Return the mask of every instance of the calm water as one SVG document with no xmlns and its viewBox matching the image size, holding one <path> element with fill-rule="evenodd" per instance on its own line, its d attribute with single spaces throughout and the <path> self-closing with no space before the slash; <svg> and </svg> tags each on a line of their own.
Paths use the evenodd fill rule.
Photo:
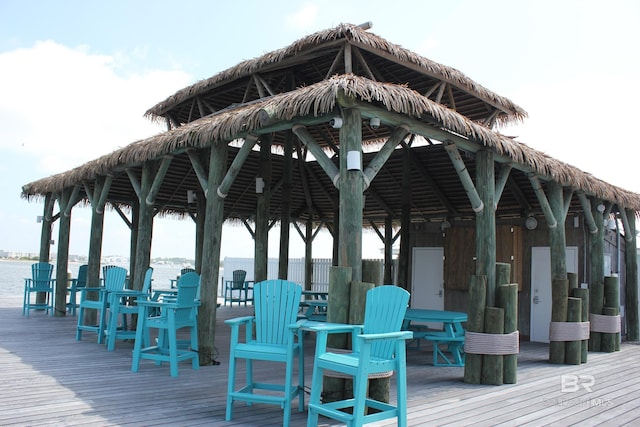
<svg viewBox="0 0 640 427">
<path fill-rule="evenodd" d="M 31 276 L 31 266 L 34 261 L 6 261 L 2 260 L 0 263 L 0 296 L 22 296 L 24 289 L 24 279 Z M 169 288 L 170 284 L 170 279 L 175 279 L 179 274 L 182 266 L 178 265 L 151 265 L 154 269 L 153 278 L 153 286 L 158 289 Z M 68 271 L 71 273 L 71 277 L 76 277 L 80 263 L 70 263 Z M 122 266 L 128 269 L 128 264 Z M 54 268 L 54 277 L 57 272 Z"/>
</svg>

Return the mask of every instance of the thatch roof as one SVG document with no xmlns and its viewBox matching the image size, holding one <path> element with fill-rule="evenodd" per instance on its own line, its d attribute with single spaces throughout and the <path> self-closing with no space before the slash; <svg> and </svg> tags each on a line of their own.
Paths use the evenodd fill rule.
<svg viewBox="0 0 640 427">
<path fill-rule="evenodd" d="M 221 110 L 237 103 L 243 103 L 263 97 L 253 79 L 261 79 L 262 85 L 272 89 L 272 94 L 284 92 L 294 89 L 289 84 L 292 75 L 305 77 L 302 82 L 298 81 L 294 85 L 317 83 L 331 75 L 352 72 L 378 81 L 405 85 L 453 109 L 475 121 L 488 124 L 518 121 L 526 117 L 526 112 L 511 101 L 483 87 L 456 69 L 437 63 L 390 42 L 368 31 L 361 26 L 342 24 L 334 28 L 317 32 L 301 39 L 286 47 L 240 63 L 209 78 L 198 82 L 177 92 L 148 110 L 145 115 L 154 119 L 165 117 L 176 123 L 183 124 L 212 112 Z M 337 61 L 345 48 L 346 43 L 357 50 L 351 71 Z M 446 95 L 442 96 L 446 86 Z"/>
<path fill-rule="evenodd" d="M 97 177 L 111 174 L 115 176 L 109 201 L 115 204 L 128 204 L 135 195 L 124 169 L 139 170 L 143 162 L 159 159 L 166 155 L 175 155 L 157 200 L 158 209 L 171 213 L 183 213 L 193 209 L 186 204 L 186 189 L 198 188 L 198 183 L 185 150 L 205 150 L 212 144 L 226 143 L 249 133 L 258 135 L 268 133 L 276 143 L 284 132 L 297 122 L 304 122 L 315 139 L 328 150 L 339 139 L 337 130 L 328 125 L 328 119 L 340 111 L 340 99 L 353 99 L 372 108 L 392 113 L 401 119 L 405 118 L 413 132 L 433 132 L 466 141 L 472 146 L 489 148 L 500 156 L 500 161 L 514 164 L 513 178 L 529 202 L 528 209 L 540 211 L 526 174 L 534 173 L 546 179 L 552 179 L 563 185 L 629 209 L 640 210 L 640 195 L 610 185 L 572 166 L 557 160 L 524 144 L 490 130 L 406 87 L 376 82 L 356 75 L 340 75 L 318 83 L 220 112 L 195 121 L 181 127 L 131 144 L 69 171 L 27 184 L 23 189 L 23 197 L 39 195 L 93 182 Z M 458 213 L 471 213 L 469 203 L 441 144 L 412 150 L 417 161 L 429 166 L 433 184 L 442 186 L 437 192 L 425 186 L 424 174 L 415 173 L 415 186 L 425 196 L 413 195 L 414 214 L 421 217 L 450 215 L 451 208 Z M 400 213 L 401 207 L 395 198 L 399 192 L 394 186 L 401 182 L 402 164 L 401 150 L 396 150 L 380 178 L 373 181 L 370 191 L 375 191 L 376 197 L 367 198 L 365 214 L 379 219 L 390 210 Z M 255 213 L 255 195 L 248 191 L 258 173 L 259 161 L 256 155 L 249 158 L 225 202 L 226 217 L 249 217 Z M 330 181 L 315 162 L 310 162 L 306 168 L 315 178 L 311 191 L 324 217 L 329 219 L 333 216 L 331 200 L 335 190 Z M 363 128 L 364 138 L 369 141 L 387 137 L 393 129 L 387 125 L 376 130 Z M 298 206 L 298 219 L 308 214 L 303 190 L 294 190 L 292 206 Z M 501 212 L 508 216 L 524 208 L 505 194 L 504 203 L 511 210 Z M 274 177 L 282 171 L 282 156 L 274 156 Z M 272 205 L 274 219 L 278 215 L 279 203 L 278 195 L 274 195 Z M 444 193 L 451 203 L 448 207 L 435 197 L 436 193 Z M 377 198 L 384 198 L 384 209 L 376 205 Z M 465 159 L 471 172 L 474 168 L 473 159 Z M 270 119 L 265 126 L 264 111 L 270 112 Z M 579 204 L 574 203 L 573 210 L 580 210 Z"/>
</svg>

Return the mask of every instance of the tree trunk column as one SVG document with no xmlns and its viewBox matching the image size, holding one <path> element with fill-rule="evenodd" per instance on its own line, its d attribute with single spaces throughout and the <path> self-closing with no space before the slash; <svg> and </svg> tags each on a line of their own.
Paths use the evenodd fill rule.
<svg viewBox="0 0 640 427">
<path fill-rule="evenodd" d="M 222 227 L 224 220 L 224 199 L 217 194 L 217 190 L 225 175 L 227 167 L 227 144 L 213 142 L 211 149 L 207 194 L 205 224 L 204 222 L 205 237 L 203 242 L 201 280 L 200 288 L 201 294 L 201 305 L 198 311 L 198 331 L 199 361 L 201 365 L 211 365 L 215 351 L 215 329 L 217 302 L 218 280 L 220 264 L 220 256 L 222 232 Z"/>
<path fill-rule="evenodd" d="M 495 179 L 494 158 L 493 153 L 487 150 L 482 150 L 476 154 L 477 172 L 476 170 L 477 181 L 476 186 L 483 205 L 482 211 L 477 212 L 476 239 L 476 276 L 486 276 L 487 280 L 486 297 L 486 305 L 490 307 L 495 306 L 496 284 L 496 238 L 495 215 Z"/>
<path fill-rule="evenodd" d="M 339 240 L 340 244 L 339 253 L 339 266 L 352 267 L 352 281 L 362 281 L 362 258 L 363 196 L 362 161 L 362 128 L 360 111 L 356 109 L 344 109 L 342 113 L 343 123 L 340 132 L 340 213 Z M 360 160 L 357 170 L 347 170 L 347 159 L 350 152 L 356 152 Z M 351 154 L 354 158 L 356 154 Z"/>
</svg>

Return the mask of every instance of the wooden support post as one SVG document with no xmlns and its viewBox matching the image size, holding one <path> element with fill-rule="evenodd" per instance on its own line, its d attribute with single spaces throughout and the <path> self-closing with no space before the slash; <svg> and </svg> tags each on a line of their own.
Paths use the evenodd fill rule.
<svg viewBox="0 0 640 427">
<path fill-rule="evenodd" d="M 151 193 L 152 187 L 156 177 L 156 162 L 152 161 L 148 161 L 143 164 L 141 182 L 140 205 L 136 249 L 135 257 L 136 259 L 136 271 L 129 273 L 133 274 L 132 279 L 131 288 L 137 290 L 141 290 L 143 285 L 145 270 L 150 264 L 150 258 L 153 226 L 155 197 Z"/>
<path fill-rule="evenodd" d="M 635 273 L 638 271 L 636 230 L 635 213 L 632 209 L 621 210 L 621 215 L 625 220 L 625 265 L 626 269 L 625 280 L 625 313 L 627 341 L 640 341 L 640 336 L 639 302 L 638 289 L 638 275 Z"/>
<path fill-rule="evenodd" d="M 552 279 L 552 307 L 551 322 L 566 322 L 567 320 L 568 279 Z M 563 364 L 565 361 L 565 345 L 563 341 L 551 341 L 549 348 L 549 362 L 555 364 Z"/>
<path fill-rule="evenodd" d="M 581 320 L 579 321 L 585 322 L 589 321 L 589 290 L 584 288 L 575 288 L 570 291 L 571 297 L 580 298 L 581 300 Z M 588 355 L 588 340 L 581 340 L 581 363 L 587 363 Z"/>
<path fill-rule="evenodd" d="M 57 258 L 56 265 L 56 280 L 54 306 L 54 316 L 66 316 L 67 285 L 69 281 L 68 272 L 69 250 L 69 243 L 71 227 L 71 210 L 76 201 L 77 189 L 73 195 L 71 190 L 65 189 L 60 194 L 58 200 L 60 211 Z"/>
<path fill-rule="evenodd" d="M 604 306 L 604 231 L 602 225 L 604 220 L 603 209 L 598 207 L 603 206 L 601 200 L 595 199 L 592 203 L 592 215 L 598 227 L 597 232 L 589 235 L 590 276 L 589 281 L 590 297 L 589 295 L 590 309 L 590 313 L 595 314 L 601 314 Z M 590 332 L 589 350 L 597 352 L 601 351 L 601 334 L 598 332 Z"/>
<path fill-rule="evenodd" d="M 411 248 L 410 238 L 411 226 L 411 163 L 410 159 L 412 155 L 409 147 L 403 147 L 403 154 L 402 196 L 402 201 L 400 239 L 400 247 L 398 263 L 397 285 L 407 290 L 410 290 L 409 275 L 409 259 Z"/>
<path fill-rule="evenodd" d="M 257 282 L 266 280 L 268 276 L 268 240 L 270 212 L 271 184 L 271 135 L 263 135 L 260 140 L 260 153 L 259 176 L 263 179 L 264 185 L 261 193 L 256 194 L 257 200 L 255 224 L 254 257 L 254 280 Z"/>
<path fill-rule="evenodd" d="M 361 165 L 360 169 L 349 170 L 347 166 L 347 159 L 350 152 L 357 152 L 361 157 L 362 149 L 362 128 L 360 110 L 347 108 L 342 110 L 343 125 L 340 129 L 340 185 L 339 189 L 340 225 L 339 232 L 340 250 L 339 265 L 352 267 L 352 281 L 362 281 L 362 240 L 363 218 L 363 183 Z"/>
<path fill-rule="evenodd" d="M 331 266 L 329 274 L 329 289 L 328 298 L 327 321 L 333 323 L 348 323 L 349 314 L 350 287 L 352 276 L 352 271 L 351 267 Z M 340 400 L 344 398 L 345 383 L 344 379 L 324 376 L 323 383 L 323 400 L 328 402 Z M 343 349 L 347 347 L 347 336 L 344 334 L 329 334 L 327 342 L 327 346 L 331 348 Z"/>
<path fill-rule="evenodd" d="M 582 361 L 582 351 L 581 349 L 582 341 L 578 340 L 574 341 L 565 341 L 565 364 L 579 365 Z M 567 322 L 582 322 L 582 302 L 580 298 L 568 297 L 567 302 Z"/>
<path fill-rule="evenodd" d="M 552 218 L 557 221 L 554 227 L 549 226 L 550 253 L 551 261 L 552 297 L 552 311 L 551 320 L 558 322 L 565 322 L 567 314 L 568 284 L 566 266 L 566 242 L 564 222 L 565 222 L 565 201 L 562 186 L 552 181 L 548 183 L 548 200 Z M 550 363 L 564 364 L 565 359 L 565 343 L 561 341 L 551 341 L 549 348 L 549 359 Z"/>
<path fill-rule="evenodd" d="M 493 153 L 488 150 L 480 150 L 476 156 L 476 184 L 478 189 L 478 193 L 485 208 L 480 210 L 476 210 L 476 275 L 483 275 L 487 277 L 487 285 L 486 306 L 495 306 L 496 272 L 496 236 L 495 213 L 495 203 L 494 199 L 495 193 L 495 170 Z"/>
<path fill-rule="evenodd" d="M 376 286 L 383 285 L 383 266 L 381 261 L 377 260 L 362 260 L 362 281 L 365 282 L 374 284 Z"/>
<path fill-rule="evenodd" d="M 608 276 L 604 278 L 604 301 L 605 309 L 603 310 L 603 314 L 615 316 L 619 314 L 620 306 L 619 301 L 619 284 L 618 275 L 613 276 Z M 603 334 L 602 349 L 604 352 L 620 351 L 620 332 L 617 333 Z M 606 337 L 606 345 L 605 342 L 605 335 Z"/>
<path fill-rule="evenodd" d="M 503 378 L 504 374 L 503 365 L 503 355 L 483 355 L 482 368 L 482 384 L 495 385 L 499 385 L 503 384 Z M 502 334 L 504 330 L 504 311 L 502 308 L 494 307 L 486 307 L 485 312 L 485 321 L 484 325 L 485 333 L 496 334 Z"/>
<path fill-rule="evenodd" d="M 42 218 L 42 223 L 40 243 L 39 262 L 50 262 L 50 253 L 52 234 L 53 214 L 53 210 L 56 198 L 52 193 L 47 193 L 45 197 L 44 210 Z M 36 293 L 36 304 L 45 304 L 47 295 L 44 293 Z"/>
<path fill-rule="evenodd" d="M 498 292 L 497 297 L 498 306 L 504 310 L 504 333 L 507 334 L 517 331 L 518 313 L 518 284 L 511 283 L 509 284 L 499 284 L 497 288 Z M 503 355 L 503 382 L 506 384 L 517 384 L 517 354 Z"/>
<path fill-rule="evenodd" d="M 278 279 L 288 279 L 290 235 L 291 203 L 292 181 L 293 159 L 293 135 L 291 131 L 286 131 L 284 137 L 284 155 L 282 185 L 281 189 L 282 193 L 281 204 L 279 261 L 278 268 Z"/>
<path fill-rule="evenodd" d="M 101 176 L 96 178 L 94 185 L 94 190 L 91 199 L 92 216 L 91 221 L 87 275 L 87 287 L 100 287 L 101 254 L 104 225 L 104 209 L 106 201 L 106 195 L 108 194 L 112 180 L 108 177 Z M 85 319 L 85 325 L 97 324 L 96 310 L 89 310 Z M 98 295 L 91 291 L 87 296 L 88 299 L 97 299 Z"/>
<path fill-rule="evenodd" d="M 471 332 L 484 332 L 485 307 L 486 303 L 486 276 L 472 276 L 469 289 L 469 308 L 468 315 L 467 330 Z M 469 353 L 465 355 L 464 382 L 471 384 L 481 384 L 482 360 L 482 355 Z"/>
<path fill-rule="evenodd" d="M 201 280 L 200 288 L 201 294 L 201 305 L 198 310 L 198 327 L 199 361 L 201 365 L 212 365 L 215 354 L 215 331 L 219 276 L 222 227 L 224 220 L 224 198 L 220 197 L 215 190 L 219 187 L 225 175 L 227 162 L 227 144 L 214 142 L 211 147 L 210 154 L 208 184 L 208 194 L 206 202 L 206 212 L 204 226 L 205 237 L 203 242 L 202 257 Z"/>
</svg>

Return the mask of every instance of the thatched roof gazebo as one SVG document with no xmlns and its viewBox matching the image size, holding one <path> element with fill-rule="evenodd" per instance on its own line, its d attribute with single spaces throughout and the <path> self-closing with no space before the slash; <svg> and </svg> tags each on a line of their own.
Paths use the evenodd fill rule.
<svg viewBox="0 0 640 427">
<path fill-rule="evenodd" d="M 553 256 L 562 259 L 563 236 L 555 234 L 553 224 L 563 224 L 568 214 L 581 215 L 595 234 L 606 216 L 615 214 L 624 223 L 630 246 L 635 244 L 635 217 L 640 208 L 640 195 L 619 188 L 495 131 L 494 127 L 527 118 L 525 110 L 476 83 L 457 70 L 426 59 L 367 31 L 369 26 L 341 25 L 306 37 L 285 48 L 242 63 L 179 91 L 147 111 L 148 118 L 166 121 L 168 131 L 136 142 L 71 170 L 24 185 L 23 198 L 45 197 L 44 241 L 53 219 L 61 219 L 57 274 L 66 273 L 64 234 L 70 229 L 65 215 L 53 216 L 54 201 L 62 212 L 69 212 L 78 203 L 89 204 L 93 211 L 89 256 L 89 283 L 98 283 L 104 206 L 114 208 L 132 228 L 132 286 L 139 288 L 148 263 L 154 214 L 191 216 L 197 224 L 196 267 L 202 275 L 202 303 L 199 329 L 203 364 L 208 362 L 214 347 L 217 285 L 222 224 L 231 218 L 246 223 L 255 237 L 256 281 L 266 278 L 268 229 L 275 222 L 281 222 L 280 276 L 287 274 L 289 225 L 293 222 L 310 246 L 316 226 L 328 227 L 335 239 L 335 264 L 353 268 L 353 280 L 360 280 L 362 227 L 373 227 L 387 247 L 385 280 L 390 279 L 391 251 L 394 230 L 400 230 L 401 250 L 397 284 L 408 288 L 408 233 L 412 223 L 470 222 L 476 225 L 477 274 L 484 274 L 495 286 L 495 219 L 524 220 L 534 215 L 550 224 Z M 554 264 L 553 276 L 566 275 L 561 262 Z M 65 295 L 59 294 L 56 304 L 62 304 Z M 41 256 L 48 254 L 43 242 Z"/>
</svg>

